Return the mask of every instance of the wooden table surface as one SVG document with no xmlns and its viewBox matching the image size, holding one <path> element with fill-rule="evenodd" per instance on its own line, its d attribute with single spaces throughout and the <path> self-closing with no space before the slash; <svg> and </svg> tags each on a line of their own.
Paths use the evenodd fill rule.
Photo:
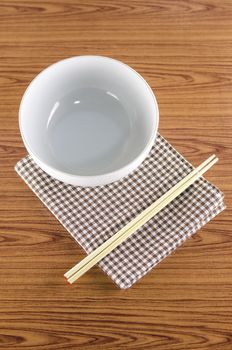
<svg viewBox="0 0 232 350">
<path fill-rule="evenodd" d="M 124 1 L 84 0 L 26 1 L 0 0 L 0 160 L 1 167 L 0 178 L 0 349 L 31 349 L 35 350 L 84 349 L 154 349 L 159 350 L 232 349 L 232 218 L 231 214 L 232 194 L 231 174 L 232 168 L 232 4 L 231 0 L 164 1 L 146 0 Z M 123 61 L 141 73 L 155 91 L 160 109 L 160 132 L 195 166 L 215 152 L 221 161 L 208 173 L 207 178 L 224 191 L 227 209 L 132 288 L 128 290 L 120 290 L 96 267 L 83 277 L 71 288 L 63 281 L 63 273 L 84 256 L 82 250 L 16 174 L 13 168 L 16 162 L 26 154 L 18 129 L 18 107 L 24 90 L 36 74 L 49 65 L 61 59 L 71 56 L 88 54 L 107 55 Z"/>
</svg>

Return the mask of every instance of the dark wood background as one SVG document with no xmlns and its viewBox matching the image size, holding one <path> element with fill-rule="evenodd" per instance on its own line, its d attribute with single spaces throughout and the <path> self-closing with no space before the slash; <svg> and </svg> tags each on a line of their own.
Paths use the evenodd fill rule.
<svg viewBox="0 0 232 350">
<path fill-rule="evenodd" d="M 199 349 L 232 350 L 232 251 L 231 214 L 232 192 L 231 176 L 232 164 L 232 0 L 199 0 L 195 1 L 177 0 L 146 0 L 124 1 L 88 0 L 22 1 L 0 0 L 0 9 L 0 197 L 0 349 L 31 349 L 35 350 L 84 349 L 123 349 L 190 350 Z M 188 160 L 197 165 L 209 155 L 215 152 L 221 160 L 206 177 L 225 192 L 227 209 L 190 240 L 173 255 L 163 262 L 130 290 L 120 291 L 96 266 L 71 288 L 64 283 L 63 273 L 85 255 L 64 229 L 32 193 L 13 170 L 15 163 L 26 154 L 18 129 L 18 108 L 22 94 L 33 77 L 47 66 L 62 58 L 84 54 L 107 55 L 123 61 L 141 73 L 155 91 L 160 109 L 160 131 Z"/>
</svg>

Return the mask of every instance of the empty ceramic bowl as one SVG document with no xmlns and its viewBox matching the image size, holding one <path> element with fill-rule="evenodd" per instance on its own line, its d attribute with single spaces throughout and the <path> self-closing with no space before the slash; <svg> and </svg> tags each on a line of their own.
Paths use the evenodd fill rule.
<svg viewBox="0 0 232 350">
<path fill-rule="evenodd" d="M 20 105 L 19 116 L 20 129 L 24 143 L 33 160 L 46 172 L 53 177 L 66 183 L 78 186 L 94 186 L 107 184 L 120 179 L 128 174 L 138 167 L 148 154 L 155 140 L 158 124 L 159 115 L 156 99 L 150 87 L 140 75 L 128 66 L 114 59 L 98 56 L 79 56 L 63 60 L 50 66 L 39 74 L 31 83 L 24 94 Z"/>
</svg>

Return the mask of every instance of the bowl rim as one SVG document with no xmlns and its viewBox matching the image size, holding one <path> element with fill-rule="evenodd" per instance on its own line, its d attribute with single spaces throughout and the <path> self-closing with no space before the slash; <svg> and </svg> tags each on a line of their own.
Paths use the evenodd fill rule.
<svg viewBox="0 0 232 350">
<path fill-rule="evenodd" d="M 66 58 L 58 61 L 50 65 L 38 73 L 32 80 L 29 84 L 24 92 L 20 103 L 19 110 L 19 127 L 22 139 L 27 150 L 30 155 L 41 164 L 44 164 L 46 168 L 50 169 L 55 173 L 59 174 L 59 177 L 66 176 L 72 179 L 99 179 L 99 183 L 107 177 L 113 176 L 118 172 L 122 173 L 124 171 L 126 172 L 131 165 L 135 163 L 144 155 L 146 156 L 149 152 L 155 140 L 157 134 L 159 122 L 159 110 L 157 101 L 152 89 L 144 78 L 134 69 L 125 63 L 113 58 L 107 56 L 95 55 L 80 55 Z M 145 146 L 139 154 L 129 162 L 123 166 L 112 171 L 100 174 L 90 175 L 83 175 L 70 173 L 66 171 L 63 171 L 51 165 L 45 161 L 32 150 L 25 137 L 23 133 L 22 118 L 22 112 L 24 100 L 28 92 L 31 87 L 40 76 L 45 74 L 48 70 L 52 69 L 57 65 L 64 63 L 62 62 L 72 61 L 72 60 L 90 58 L 99 58 L 105 60 L 110 60 L 115 62 L 125 67 L 133 72 L 138 78 L 144 82 L 153 100 L 156 111 L 156 118 L 154 118 L 154 126 L 153 131 L 150 137 Z"/>
</svg>

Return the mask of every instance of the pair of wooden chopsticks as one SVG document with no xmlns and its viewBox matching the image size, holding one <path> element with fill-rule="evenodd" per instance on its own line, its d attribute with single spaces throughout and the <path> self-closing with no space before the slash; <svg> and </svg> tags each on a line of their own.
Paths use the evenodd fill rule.
<svg viewBox="0 0 232 350">
<path fill-rule="evenodd" d="M 67 281 L 72 284 L 92 267 L 107 255 L 120 244 L 124 241 L 137 230 L 178 196 L 197 180 L 201 176 L 217 162 L 218 158 L 214 155 L 211 156 L 199 166 L 196 168 L 184 178 L 146 209 L 120 230 L 109 239 L 101 245 L 80 262 L 68 271 L 64 276 Z"/>
</svg>

